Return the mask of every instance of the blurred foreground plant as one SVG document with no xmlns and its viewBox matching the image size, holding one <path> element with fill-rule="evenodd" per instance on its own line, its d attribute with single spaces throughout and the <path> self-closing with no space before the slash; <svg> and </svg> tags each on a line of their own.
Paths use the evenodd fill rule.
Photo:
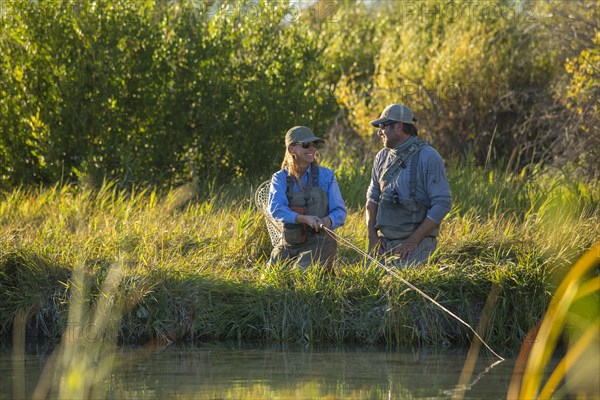
<svg viewBox="0 0 600 400">
<path fill-rule="evenodd" d="M 600 242 L 596 242 L 588 252 L 578 260 L 561 283 L 552 301 L 544 318 L 539 326 L 532 345 L 526 338 L 519 355 L 507 398 L 558 398 L 573 396 L 580 399 L 587 398 L 595 398 L 600 392 L 600 384 L 597 373 L 600 366 L 600 278 L 597 271 L 600 266 Z M 544 373 L 558 345 L 561 334 L 565 337 L 567 351 L 547 380 L 543 382 Z M 520 380 L 520 372 L 524 373 Z"/>
<path fill-rule="evenodd" d="M 60 344 L 47 363 L 32 398 L 39 399 L 53 397 L 56 392 L 59 399 L 104 398 L 105 387 L 104 380 L 112 371 L 118 334 L 124 303 L 118 291 L 123 273 L 121 261 L 110 268 L 100 291 L 98 300 L 94 307 L 90 306 L 90 287 L 86 282 L 84 263 L 79 263 L 73 272 L 71 285 L 72 291 L 70 302 L 68 323 Z"/>
</svg>

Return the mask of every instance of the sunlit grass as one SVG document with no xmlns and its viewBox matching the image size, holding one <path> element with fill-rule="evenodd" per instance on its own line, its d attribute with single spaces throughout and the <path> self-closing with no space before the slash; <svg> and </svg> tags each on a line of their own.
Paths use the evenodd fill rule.
<svg viewBox="0 0 600 400">
<path fill-rule="evenodd" d="M 81 261 L 89 277 L 93 301 L 112 264 L 122 263 L 121 291 L 139 294 L 123 315 L 118 332 L 119 341 L 139 343 L 155 338 L 168 342 L 197 338 L 270 340 L 304 342 L 460 344 L 469 342 L 471 334 L 414 292 L 376 268 L 366 268 L 365 259 L 353 250 L 340 245 L 334 275 L 317 268 L 304 272 L 265 264 L 271 247 L 263 219 L 252 203 L 255 186 L 241 185 L 200 195 L 189 185 L 164 193 L 149 189 L 126 191 L 111 181 L 96 190 L 70 186 L 33 190 L 18 189 L 0 195 L 0 291 L 4 299 L 0 306 L 0 332 L 9 336 L 15 318 L 26 309 L 28 332 L 46 338 L 59 338 L 68 322 L 67 305 L 72 292 L 72 269 Z M 554 289 L 569 265 L 599 237 L 598 186 L 563 175 L 525 174 L 518 176 L 469 168 L 448 170 L 454 198 L 454 208 L 442 227 L 438 250 L 424 268 L 400 273 L 405 278 L 475 326 L 492 283 L 499 286 L 499 299 L 491 315 L 485 340 L 513 351 L 546 309 Z M 363 207 L 351 208 L 346 225 L 336 232 L 365 250 L 366 236 Z M 348 192 L 364 196 L 363 182 L 356 178 Z M 363 198 L 352 198 L 349 203 L 362 204 Z"/>
</svg>

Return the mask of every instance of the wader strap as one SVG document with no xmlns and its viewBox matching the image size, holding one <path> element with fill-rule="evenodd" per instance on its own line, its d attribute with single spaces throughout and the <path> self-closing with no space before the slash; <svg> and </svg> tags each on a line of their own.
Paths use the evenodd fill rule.
<svg viewBox="0 0 600 400">
<path fill-rule="evenodd" d="M 318 187 L 319 167 L 313 163 L 312 165 L 311 163 L 311 175 L 312 183 L 313 187 Z"/>
<path fill-rule="evenodd" d="M 307 206 L 310 199 L 310 194 L 313 187 L 318 187 L 319 168 L 316 164 L 311 164 L 311 170 L 309 179 L 306 186 L 304 186 L 304 197 L 305 201 L 304 206 L 305 208 Z M 292 196 L 295 177 L 291 176 L 288 172 L 288 176 L 286 178 L 286 196 L 290 202 Z M 300 181 L 298 181 L 298 185 L 302 190 L 302 185 Z"/>
<path fill-rule="evenodd" d="M 288 176 L 286 178 L 286 197 L 288 198 L 288 202 L 293 192 L 293 187 L 294 181 L 293 183 L 293 178 L 288 172 Z"/>
<path fill-rule="evenodd" d="M 420 155 L 420 149 L 419 149 L 414 156 L 414 158 L 412 162 L 409 181 L 410 197 L 411 198 L 416 198 L 417 186 L 417 172 Z"/>
<path fill-rule="evenodd" d="M 309 178 L 308 184 L 303 187 L 300 181 L 296 178 L 290 175 L 286 176 L 286 196 L 290 202 L 293 194 L 294 180 L 298 181 L 298 185 L 304 192 L 304 206 L 305 208 L 310 198 L 310 194 L 312 187 L 312 182 Z"/>
<path fill-rule="evenodd" d="M 396 155 L 395 159 L 394 159 L 383 173 L 380 179 L 383 183 L 387 182 L 391 182 L 394 177 L 398 174 L 400 170 L 405 169 L 410 158 L 415 154 L 423 147 L 428 144 L 417 137 L 417 140 L 404 151 Z M 382 189 L 383 192 L 383 186 Z"/>
<path fill-rule="evenodd" d="M 311 179 L 307 179 L 307 184 L 304 188 L 304 207 L 306 207 L 310 198 L 310 193 L 312 189 L 312 181 Z"/>
</svg>

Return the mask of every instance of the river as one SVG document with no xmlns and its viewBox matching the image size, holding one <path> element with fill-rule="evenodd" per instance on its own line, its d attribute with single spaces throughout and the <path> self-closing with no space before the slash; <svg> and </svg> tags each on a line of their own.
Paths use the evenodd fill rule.
<svg viewBox="0 0 600 400">
<path fill-rule="evenodd" d="M 469 380 L 463 386 L 458 385 L 468 349 L 409 348 L 390 349 L 371 347 L 238 344 L 234 343 L 203 343 L 199 344 L 156 347 L 121 347 L 117 349 L 111 369 L 102 376 L 93 397 L 112 399 L 380 399 L 450 399 L 460 394 L 465 399 L 505 399 L 514 364 L 514 357 L 495 364 L 496 358 L 482 351 Z M 31 399 L 38 384 L 44 367 L 51 359 L 51 347 L 47 345 L 29 345 L 23 357 L 13 358 L 11 348 L 0 349 L 0 399 Z M 56 383 L 60 376 L 55 375 L 50 378 Z M 56 397 L 55 388 L 51 396 Z"/>
</svg>

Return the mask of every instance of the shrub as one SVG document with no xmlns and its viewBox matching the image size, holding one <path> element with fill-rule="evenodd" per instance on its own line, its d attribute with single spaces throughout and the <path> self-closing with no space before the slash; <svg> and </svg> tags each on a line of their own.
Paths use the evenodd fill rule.
<svg viewBox="0 0 600 400">
<path fill-rule="evenodd" d="M 305 124 L 318 131 L 325 127 L 334 107 L 331 91 L 320 77 L 319 46 L 315 38 L 298 24 L 286 22 L 289 10 L 285 4 L 269 2 L 257 4 L 224 2 L 218 7 L 209 7 L 207 3 L 188 0 L 167 3 L 156 1 L 142 2 L 122 0 L 34 2 L 19 0 L 8 3 L 5 13 L 0 15 L 0 88 L 3 99 L 0 109 L 0 149 L 2 182 L 6 185 L 45 183 L 89 177 L 98 182 L 104 178 L 117 179 L 126 186 L 136 183 L 174 184 L 194 178 L 203 179 L 206 175 L 223 182 L 247 174 L 267 174 L 279 163 L 284 133 L 292 125 Z"/>
</svg>

